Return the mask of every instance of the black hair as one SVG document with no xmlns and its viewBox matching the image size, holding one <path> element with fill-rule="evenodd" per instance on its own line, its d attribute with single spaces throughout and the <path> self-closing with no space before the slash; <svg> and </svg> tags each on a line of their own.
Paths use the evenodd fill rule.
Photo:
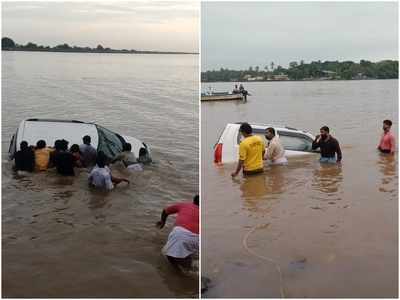
<svg viewBox="0 0 400 300">
<path fill-rule="evenodd" d="M 20 144 L 20 149 L 22 150 L 26 150 L 28 147 L 28 143 L 26 141 L 22 141 Z"/>
<path fill-rule="evenodd" d="M 193 197 L 193 202 L 195 205 L 199 205 L 199 195 L 198 194 Z"/>
<path fill-rule="evenodd" d="M 240 127 L 239 131 L 247 134 L 251 134 L 252 133 L 252 129 L 251 125 L 245 122 L 246 123 L 242 123 Z"/>
<path fill-rule="evenodd" d="M 383 121 L 384 124 L 391 127 L 392 125 L 392 121 L 387 119 Z"/>
<path fill-rule="evenodd" d="M 83 138 L 83 143 L 86 144 L 90 144 L 91 142 L 91 137 L 89 135 L 85 135 Z"/>
<path fill-rule="evenodd" d="M 73 144 L 70 148 L 70 152 L 73 153 L 79 152 L 79 145 L 77 144 Z"/>
<path fill-rule="evenodd" d="M 275 136 L 276 132 L 275 134 L 275 129 L 271 127 L 269 127 L 265 130 L 270 133 L 274 136 Z"/>
<path fill-rule="evenodd" d="M 325 131 L 329 133 L 329 127 L 328 126 L 324 126 L 319 129 Z"/>
<path fill-rule="evenodd" d="M 42 149 L 46 147 L 46 142 L 43 140 L 39 140 L 36 145 L 37 150 L 38 149 Z"/>
<path fill-rule="evenodd" d="M 107 158 L 107 157 L 103 151 L 99 151 L 97 155 L 96 162 L 97 166 L 101 168 L 104 168 L 106 166 Z"/>
<path fill-rule="evenodd" d="M 123 144 L 123 151 L 131 151 L 132 147 L 130 143 L 127 143 Z"/>
<path fill-rule="evenodd" d="M 62 141 L 60 140 L 56 140 L 54 144 L 54 148 L 58 151 L 63 150 L 61 149 L 62 147 Z"/>
<path fill-rule="evenodd" d="M 69 142 L 67 140 L 63 139 L 60 141 L 60 149 L 64 151 L 67 151 L 68 150 L 68 146 Z"/>
</svg>

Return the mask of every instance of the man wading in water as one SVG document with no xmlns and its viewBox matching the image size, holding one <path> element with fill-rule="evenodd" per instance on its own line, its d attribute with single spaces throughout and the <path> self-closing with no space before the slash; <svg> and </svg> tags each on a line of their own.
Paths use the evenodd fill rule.
<svg viewBox="0 0 400 300">
<path fill-rule="evenodd" d="M 334 137 L 329 134 L 329 129 L 327 126 L 323 126 L 320 130 L 320 135 L 317 135 L 316 138 L 312 144 L 312 149 L 314 150 L 320 147 L 321 153 L 320 163 L 340 163 L 342 159 L 342 153 L 340 148 L 339 143 Z M 334 155 L 337 154 L 337 157 Z"/>
<path fill-rule="evenodd" d="M 393 134 L 390 131 L 392 124 L 391 120 L 384 120 L 383 123 L 383 133 L 379 144 L 377 148 L 381 153 L 390 154 L 394 154 L 395 150 L 395 138 Z"/>
<path fill-rule="evenodd" d="M 252 135 L 252 127 L 247 123 L 242 123 L 239 130 L 244 137 L 239 146 L 239 159 L 236 170 L 230 175 L 235 178 L 239 173 L 243 167 L 243 174 L 246 175 L 258 174 L 263 172 L 263 159 L 265 152 L 265 144 L 262 138 L 256 135 Z"/>
<path fill-rule="evenodd" d="M 168 215 L 177 214 L 177 215 L 174 227 L 168 237 L 168 240 L 162 251 L 170 262 L 176 267 L 182 267 L 187 270 L 191 268 L 193 255 L 198 254 L 199 248 L 199 194 L 193 197 L 193 203 L 189 202 L 184 202 L 169 206 L 162 211 L 161 220 L 156 223 L 156 226 L 161 230 L 165 225 Z"/>
</svg>

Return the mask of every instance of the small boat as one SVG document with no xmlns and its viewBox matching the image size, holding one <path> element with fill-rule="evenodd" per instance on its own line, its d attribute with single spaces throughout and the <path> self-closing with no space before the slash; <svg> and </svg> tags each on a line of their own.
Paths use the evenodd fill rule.
<svg viewBox="0 0 400 300">
<path fill-rule="evenodd" d="M 222 101 L 241 100 L 246 100 L 246 98 L 242 93 L 234 94 L 226 92 L 214 92 L 212 93 L 202 93 L 201 96 L 201 101 Z"/>
</svg>

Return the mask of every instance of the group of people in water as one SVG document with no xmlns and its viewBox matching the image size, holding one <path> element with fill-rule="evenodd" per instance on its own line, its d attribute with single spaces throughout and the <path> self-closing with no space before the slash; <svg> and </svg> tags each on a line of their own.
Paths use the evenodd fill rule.
<svg viewBox="0 0 400 300">
<path fill-rule="evenodd" d="M 20 142 L 20 150 L 16 152 L 14 156 L 15 164 L 14 168 L 16 171 L 37 172 L 45 171 L 50 168 L 55 168 L 58 174 L 66 176 L 75 176 L 75 168 L 86 168 L 90 170 L 88 180 L 90 186 L 102 189 L 110 190 L 120 183 L 125 182 L 129 184 L 129 180 L 124 178 L 120 178 L 113 175 L 108 165 L 120 160 L 129 171 L 143 171 L 143 165 L 146 161 L 146 155 L 141 155 L 143 151 L 139 152 L 139 158 L 136 158 L 132 151 L 132 147 L 130 143 L 124 143 L 122 151 L 111 159 L 102 151 L 97 151 L 91 144 L 91 136 L 85 135 L 82 139 L 82 145 L 74 144 L 68 149 L 69 142 L 64 139 L 55 140 L 54 147 L 47 147 L 45 140 L 39 140 L 35 146 L 30 145 L 25 141 Z"/>
<path fill-rule="evenodd" d="M 108 165 L 121 161 L 128 171 L 142 171 L 145 163 L 150 161 L 144 150 L 140 149 L 138 158 L 133 154 L 131 144 L 125 143 L 121 152 L 111 159 L 106 156 L 104 152 L 96 150 L 91 144 L 91 137 L 87 135 L 82 138 L 83 143 L 81 145 L 75 144 L 68 148 L 69 141 L 63 139 L 55 141 L 54 147 L 47 147 L 45 140 L 39 140 L 35 146 L 30 145 L 25 141 L 20 142 L 20 149 L 14 155 L 15 164 L 13 168 L 17 171 L 34 172 L 42 172 L 54 167 L 59 175 L 70 176 L 75 176 L 75 168 L 87 168 L 90 172 L 88 176 L 89 185 L 93 187 L 107 190 L 111 190 L 118 184 L 122 182 L 130 183 L 128 179 L 116 177 L 112 174 Z M 159 229 L 163 228 L 169 215 L 177 214 L 175 225 L 168 237 L 167 242 L 163 249 L 163 252 L 171 263 L 178 268 L 186 270 L 191 269 L 193 257 L 198 256 L 199 244 L 199 195 L 195 195 L 192 202 L 182 202 L 166 207 L 162 212 L 160 221 L 156 224 Z"/>
<path fill-rule="evenodd" d="M 265 137 L 269 145 L 265 145 L 263 138 L 258 135 L 253 135 L 251 125 L 247 123 L 242 123 L 239 130 L 241 134 L 244 138 L 239 145 L 239 160 L 235 171 L 231 173 L 231 177 L 236 177 L 242 169 L 244 175 L 250 175 L 264 172 L 264 160 L 273 165 L 284 165 L 288 163 L 285 154 L 284 148 L 279 138 L 276 134 L 275 129 L 271 127 L 267 128 L 265 132 Z M 330 134 L 330 130 L 328 126 L 324 126 L 320 128 L 320 134 L 316 136 L 312 144 L 312 150 L 320 149 L 320 163 L 340 164 L 342 160 L 342 152 L 338 140 Z M 377 148 L 381 153 L 394 155 L 395 150 L 395 137 L 390 131 L 392 124 L 391 120 L 383 120 L 383 133 Z"/>
</svg>

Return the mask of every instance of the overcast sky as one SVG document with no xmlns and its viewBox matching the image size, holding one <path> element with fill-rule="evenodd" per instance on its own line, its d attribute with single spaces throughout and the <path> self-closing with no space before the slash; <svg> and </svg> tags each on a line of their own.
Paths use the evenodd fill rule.
<svg viewBox="0 0 400 300">
<path fill-rule="evenodd" d="M 63 43 L 73 45 L 95 47 L 99 44 L 116 49 L 162 50 L 198 52 L 199 26 L 200 5 L 198 1 L 171 2 L 161 1 L 134 1 L 126 2 L 122 1 L 78 2 L 2 2 L 2 36 L 11 37 L 16 43 L 25 44 L 30 41 L 38 44 L 53 46 Z"/>
<path fill-rule="evenodd" d="M 203 2 L 201 6 L 201 27 L 202 41 L 201 48 L 202 70 L 218 69 L 221 67 L 235 69 L 246 69 L 250 66 L 258 65 L 262 68 L 272 61 L 277 65 L 288 66 L 289 62 L 303 60 L 307 62 L 322 60 L 352 60 L 357 62 L 361 59 L 376 61 L 387 59 L 398 59 L 398 7 L 396 2 L 263 2 Z"/>
</svg>

